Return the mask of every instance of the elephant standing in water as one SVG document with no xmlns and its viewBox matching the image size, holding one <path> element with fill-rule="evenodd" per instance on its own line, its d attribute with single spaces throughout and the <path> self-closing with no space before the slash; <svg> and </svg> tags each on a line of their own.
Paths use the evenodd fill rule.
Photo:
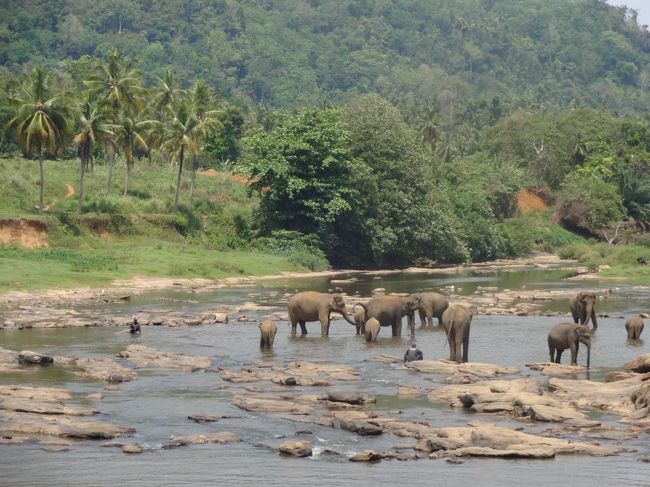
<svg viewBox="0 0 650 487">
<path fill-rule="evenodd" d="M 644 326 L 643 318 L 640 316 L 635 316 L 628 319 L 625 324 L 625 327 L 627 331 L 627 338 L 631 340 L 640 338 L 640 335 L 643 330 Z"/>
<path fill-rule="evenodd" d="M 575 323 L 586 326 L 591 318 L 593 329 L 597 329 L 597 323 L 596 314 L 594 306 L 597 298 L 594 292 L 582 291 L 570 298 L 569 303 L 570 309 Z"/>
<path fill-rule="evenodd" d="M 369 318 L 365 324 L 364 331 L 366 342 L 376 341 L 378 334 L 380 330 L 380 324 L 378 320 L 374 318 Z"/>
<path fill-rule="evenodd" d="M 468 350 L 471 321 L 474 313 L 474 307 L 470 308 L 459 304 L 451 304 L 444 312 L 442 316 L 442 325 L 446 333 L 450 349 L 450 356 L 449 360 L 457 362 L 468 362 Z M 462 346 L 462 361 L 461 358 L 461 344 Z"/>
<path fill-rule="evenodd" d="M 567 348 L 571 350 L 571 365 L 577 365 L 577 354 L 580 342 L 586 345 L 587 349 L 587 369 L 590 365 L 591 334 L 589 328 L 583 325 L 579 325 L 574 323 L 560 323 L 551 328 L 548 335 L 548 342 L 550 358 L 550 362 L 560 363 L 562 352 Z"/>
<path fill-rule="evenodd" d="M 296 335 L 296 328 L 299 323 L 302 335 L 307 335 L 307 330 L 304 323 L 314 321 L 320 321 L 321 327 L 321 336 L 329 336 L 330 316 L 332 312 L 338 312 L 351 324 L 357 328 L 356 323 L 348 316 L 344 299 L 342 295 L 338 294 L 330 294 L 311 291 L 305 291 L 297 294 L 292 297 L 288 303 L 289 319 L 292 328 L 291 333 L 292 337 Z"/>
<path fill-rule="evenodd" d="M 419 297 L 416 295 L 411 295 L 404 297 L 389 295 L 371 299 L 367 304 L 360 303 L 354 304 L 362 307 L 365 312 L 363 321 L 366 322 L 371 318 L 376 318 L 382 327 L 391 326 L 392 330 L 392 336 L 401 336 L 402 322 L 402 317 L 407 316 L 410 331 L 412 338 L 414 335 L 414 313 L 419 305 Z"/>
<path fill-rule="evenodd" d="M 261 334 L 260 341 L 260 348 L 272 348 L 277 330 L 277 328 L 274 322 L 270 320 L 264 320 L 259 326 Z"/>
<path fill-rule="evenodd" d="M 438 318 L 438 326 L 440 326 L 442 321 L 442 315 L 449 305 L 447 298 L 441 294 L 433 292 L 427 292 L 423 293 L 419 293 L 420 300 L 420 304 L 418 309 L 420 318 L 420 322 L 422 327 L 428 326 L 433 327 L 433 317 Z"/>
</svg>

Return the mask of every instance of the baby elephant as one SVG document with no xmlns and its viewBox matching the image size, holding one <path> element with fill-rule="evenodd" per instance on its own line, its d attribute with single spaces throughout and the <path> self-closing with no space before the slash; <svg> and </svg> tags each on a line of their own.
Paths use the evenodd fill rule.
<svg viewBox="0 0 650 487">
<path fill-rule="evenodd" d="M 259 326 L 261 334 L 260 343 L 260 348 L 272 348 L 277 330 L 277 328 L 274 322 L 270 320 L 264 320 Z"/>
<path fill-rule="evenodd" d="M 560 323 L 551 328 L 548 335 L 548 343 L 551 362 L 560 363 L 562 352 L 567 348 L 571 350 L 571 365 L 577 365 L 577 354 L 580 341 L 587 346 L 587 368 L 590 367 L 591 334 L 588 328 L 585 326 L 572 323 Z"/>
<path fill-rule="evenodd" d="M 639 339 L 644 327 L 644 323 L 641 316 L 635 316 L 628 319 L 625 324 L 625 327 L 627 331 L 627 339 Z"/>
<path fill-rule="evenodd" d="M 365 324 L 365 337 L 367 342 L 376 341 L 378 334 L 380 330 L 380 324 L 378 320 L 374 318 L 370 318 Z"/>
</svg>

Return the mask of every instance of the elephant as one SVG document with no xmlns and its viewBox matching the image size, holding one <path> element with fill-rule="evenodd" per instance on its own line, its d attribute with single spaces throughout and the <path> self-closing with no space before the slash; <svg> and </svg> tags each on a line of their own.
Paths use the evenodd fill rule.
<svg viewBox="0 0 650 487">
<path fill-rule="evenodd" d="M 381 326 L 391 326 L 392 330 L 392 336 L 401 336 L 402 320 L 403 316 L 408 316 L 408 322 L 411 336 L 414 336 L 414 313 L 419 305 L 419 298 L 415 295 L 411 295 L 404 297 L 389 295 L 371 299 L 367 304 L 360 303 L 354 304 L 360 306 L 364 309 L 364 321 L 373 318 L 377 319 Z"/>
<path fill-rule="evenodd" d="M 305 322 L 320 321 L 321 327 L 321 336 L 329 336 L 330 316 L 332 312 L 337 312 L 341 314 L 348 323 L 352 324 L 356 329 L 357 325 L 348 315 L 344 299 L 342 295 L 338 294 L 333 294 L 321 293 L 313 291 L 305 291 L 296 294 L 290 300 L 288 304 L 289 318 L 291 325 L 291 335 L 295 337 L 297 324 L 299 323 L 301 328 L 301 334 L 306 336 L 307 332 Z"/>
<path fill-rule="evenodd" d="M 587 291 L 581 291 L 570 298 L 569 303 L 574 322 L 575 323 L 586 326 L 591 318 L 594 331 L 597 328 L 597 321 L 594 306 L 596 301 L 596 297 L 595 293 Z"/>
<path fill-rule="evenodd" d="M 378 334 L 380 330 L 380 324 L 378 320 L 374 318 L 369 318 L 365 324 L 365 329 L 364 331 L 366 342 L 376 341 Z"/>
<path fill-rule="evenodd" d="M 640 335 L 643 330 L 644 326 L 643 318 L 640 316 L 635 316 L 628 319 L 625 324 L 625 327 L 627 331 L 627 339 L 639 339 Z"/>
<path fill-rule="evenodd" d="M 277 328 L 274 322 L 270 320 L 264 320 L 259 326 L 261 334 L 260 341 L 260 348 L 272 348 L 277 330 Z"/>
<path fill-rule="evenodd" d="M 450 361 L 461 362 L 461 344 L 462 346 L 462 362 L 468 362 L 468 349 L 471 321 L 475 311 L 474 307 L 469 307 L 459 304 L 452 304 L 442 313 L 442 325 L 446 333 L 447 339 L 450 349 Z"/>
<path fill-rule="evenodd" d="M 365 312 L 364 308 L 360 307 L 355 309 L 353 317 L 356 324 L 357 330 L 357 334 L 365 334 Z"/>
<path fill-rule="evenodd" d="M 587 349 L 587 369 L 590 365 L 591 333 L 587 326 L 573 323 L 561 323 L 553 326 L 550 330 L 548 336 L 548 342 L 550 358 L 550 362 L 560 363 L 561 356 L 563 351 L 568 348 L 571 350 L 571 365 L 577 365 L 577 354 L 580 342 L 586 345 Z"/>
<path fill-rule="evenodd" d="M 422 327 L 428 326 L 433 327 L 433 317 L 438 318 L 438 327 L 441 323 L 442 315 L 449 305 L 447 298 L 441 294 L 433 292 L 426 292 L 424 293 L 419 293 L 420 301 L 420 305 L 418 309 L 420 318 L 420 322 Z"/>
</svg>

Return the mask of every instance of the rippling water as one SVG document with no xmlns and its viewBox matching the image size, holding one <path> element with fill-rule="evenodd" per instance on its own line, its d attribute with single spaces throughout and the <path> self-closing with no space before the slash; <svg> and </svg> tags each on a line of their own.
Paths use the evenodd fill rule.
<svg viewBox="0 0 650 487">
<path fill-rule="evenodd" d="M 110 392 L 94 381 L 83 381 L 54 367 L 0 377 L 1 382 L 68 387 L 76 393 L 103 392 L 98 420 L 133 426 L 138 432 L 133 440 L 155 450 L 131 457 L 116 449 L 99 447 L 97 442 L 81 442 L 67 452 L 46 453 L 36 444 L 0 447 L 0 485 L 121 485 L 363 485 L 405 482 L 411 485 L 537 485 L 569 482 L 573 485 L 649 485 L 648 467 L 636 459 L 650 453 L 648 435 L 626 443 L 639 451 L 606 458 L 563 456 L 547 461 L 469 459 L 460 465 L 428 460 L 413 462 L 384 461 L 373 465 L 348 463 L 345 454 L 369 448 L 380 450 L 412 441 L 387 435 L 368 439 L 340 430 L 282 420 L 272 415 L 249 413 L 235 408 L 219 374 L 206 372 L 188 373 L 163 370 L 140 370 L 138 378 Z M 142 336 L 135 339 L 112 328 L 94 328 L 0 332 L 3 347 L 16 350 L 29 349 L 70 356 L 113 355 L 134 341 L 163 350 L 209 356 L 217 367 L 237 368 L 253 360 L 285 362 L 291 360 L 330 361 L 355 366 L 365 380 L 338 384 L 335 388 L 367 391 L 377 396 L 376 411 L 401 411 L 404 419 L 428 420 L 432 426 L 462 425 L 475 420 L 522 426 L 517 422 L 492 416 L 474 415 L 430 403 L 424 398 L 396 398 L 398 384 L 416 384 L 431 390 L 445 379 L 440 376 L 424 376 L 368 359 L 379 354 L 402 356 L 408 344 L 407 338 L 393 338 L 382 328 L 379 342 L 368 346 L 350 325 L 339 319 L 333 323 L 329 339 L 320 339 L 318 323 L 308 324 L 309 336 L 290 338 L 288 323 L 280 322 L 273 352 L 261 352 L 258 347 L 259 334 L 256 323 L 236 323 L 207 327 L 144 327 Z M 524 364 L 549 360 L 545 335 L 558 318 L 478 315 L 473 319 L 469 355 L 471 360 L 515 366 L 537 378 Z M 462 288 L 461 294 L 472 294 L 478 285 L 513 289 L 556 289 L 581 286 L 561 280 L 560 270 L 453 276 L 391 275 L 378 280 L 368 277 L 343 287 L 346 293 L 368 295 L 375 286 L 396 292 L 435 290 L 450 284 Z M 129 314 L 142 309 L 184 306 L 197 311 L 221 304 L 235 304 L 250 301 L 287 309 L 282 294 L 306 289 L 325 290 L 332 286 L 326 279 L 301 280 L 269 282 L 267 287 L 226 289 L 207 294 L 172 291 L 139 297 L 130 302 L 90 311 Z M 591 379 L 599 379 L 607 371 L 620 368 L 627 361 L 650 350 L 647 342 L 627 344 L 623 319 L 601 318 L 593 343 Z M 613 288 L 612 297 L 598 303 L 597 311 L 627 315 L 648 309 L 648 290 L 606 282 L 591 287 Z M 242 438 L 242 444 L 193 446 L 171 450 L 159 449 L 172 435 L 231 430 Z M 310 440 L 318 452 L 325 447 L 341 452 L 340 456 L 321 454 L 311 459 L 280 458 L 273 449 L 301 429 L 312 432 L 298 437 Z M 417 330 L 417 342 L 427 358 L 448 358 L 444 334 L 438 330 Z M 208 424 L 197 424 L 186 419 L 189 414 L 229 415 L 234 418 Z M 543 303 L 549 309 L 569 310 L 566 300 Z M 289 392 L 319 393 L 323 389 L 293 388 Z M 524 424 L 527 431 L 542 431 L 548 426 Z M 617 418 L 593 413 L 600 420 L 614 422 Z M 269 312 L 245 312 L 254 319 Z M 578 363 L 585 363 L 585 350 L 580 350 Z"/>
</svg>

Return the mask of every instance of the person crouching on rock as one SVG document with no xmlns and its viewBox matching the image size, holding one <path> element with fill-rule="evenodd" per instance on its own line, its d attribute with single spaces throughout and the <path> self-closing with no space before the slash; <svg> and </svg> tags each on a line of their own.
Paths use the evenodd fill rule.
<svg viewBox="0 0 650 487">
<path fill-rule="evenodd" d="M 407 350 L 404 357 L 404 362 L 408 362 L 418 360 L 423 360 L 423 354 L 421 350 L 417 349 L 416 343 L 412 343 L 410 347 Z"/>
<path fill-rule="evenodd" d="M 130 326 L 130 330 L 129 330 L 131 335 L 137 335 L 141 334 L 141 328 L 136 317 L 134 317 L 132 322 Z"/>
</svg>

